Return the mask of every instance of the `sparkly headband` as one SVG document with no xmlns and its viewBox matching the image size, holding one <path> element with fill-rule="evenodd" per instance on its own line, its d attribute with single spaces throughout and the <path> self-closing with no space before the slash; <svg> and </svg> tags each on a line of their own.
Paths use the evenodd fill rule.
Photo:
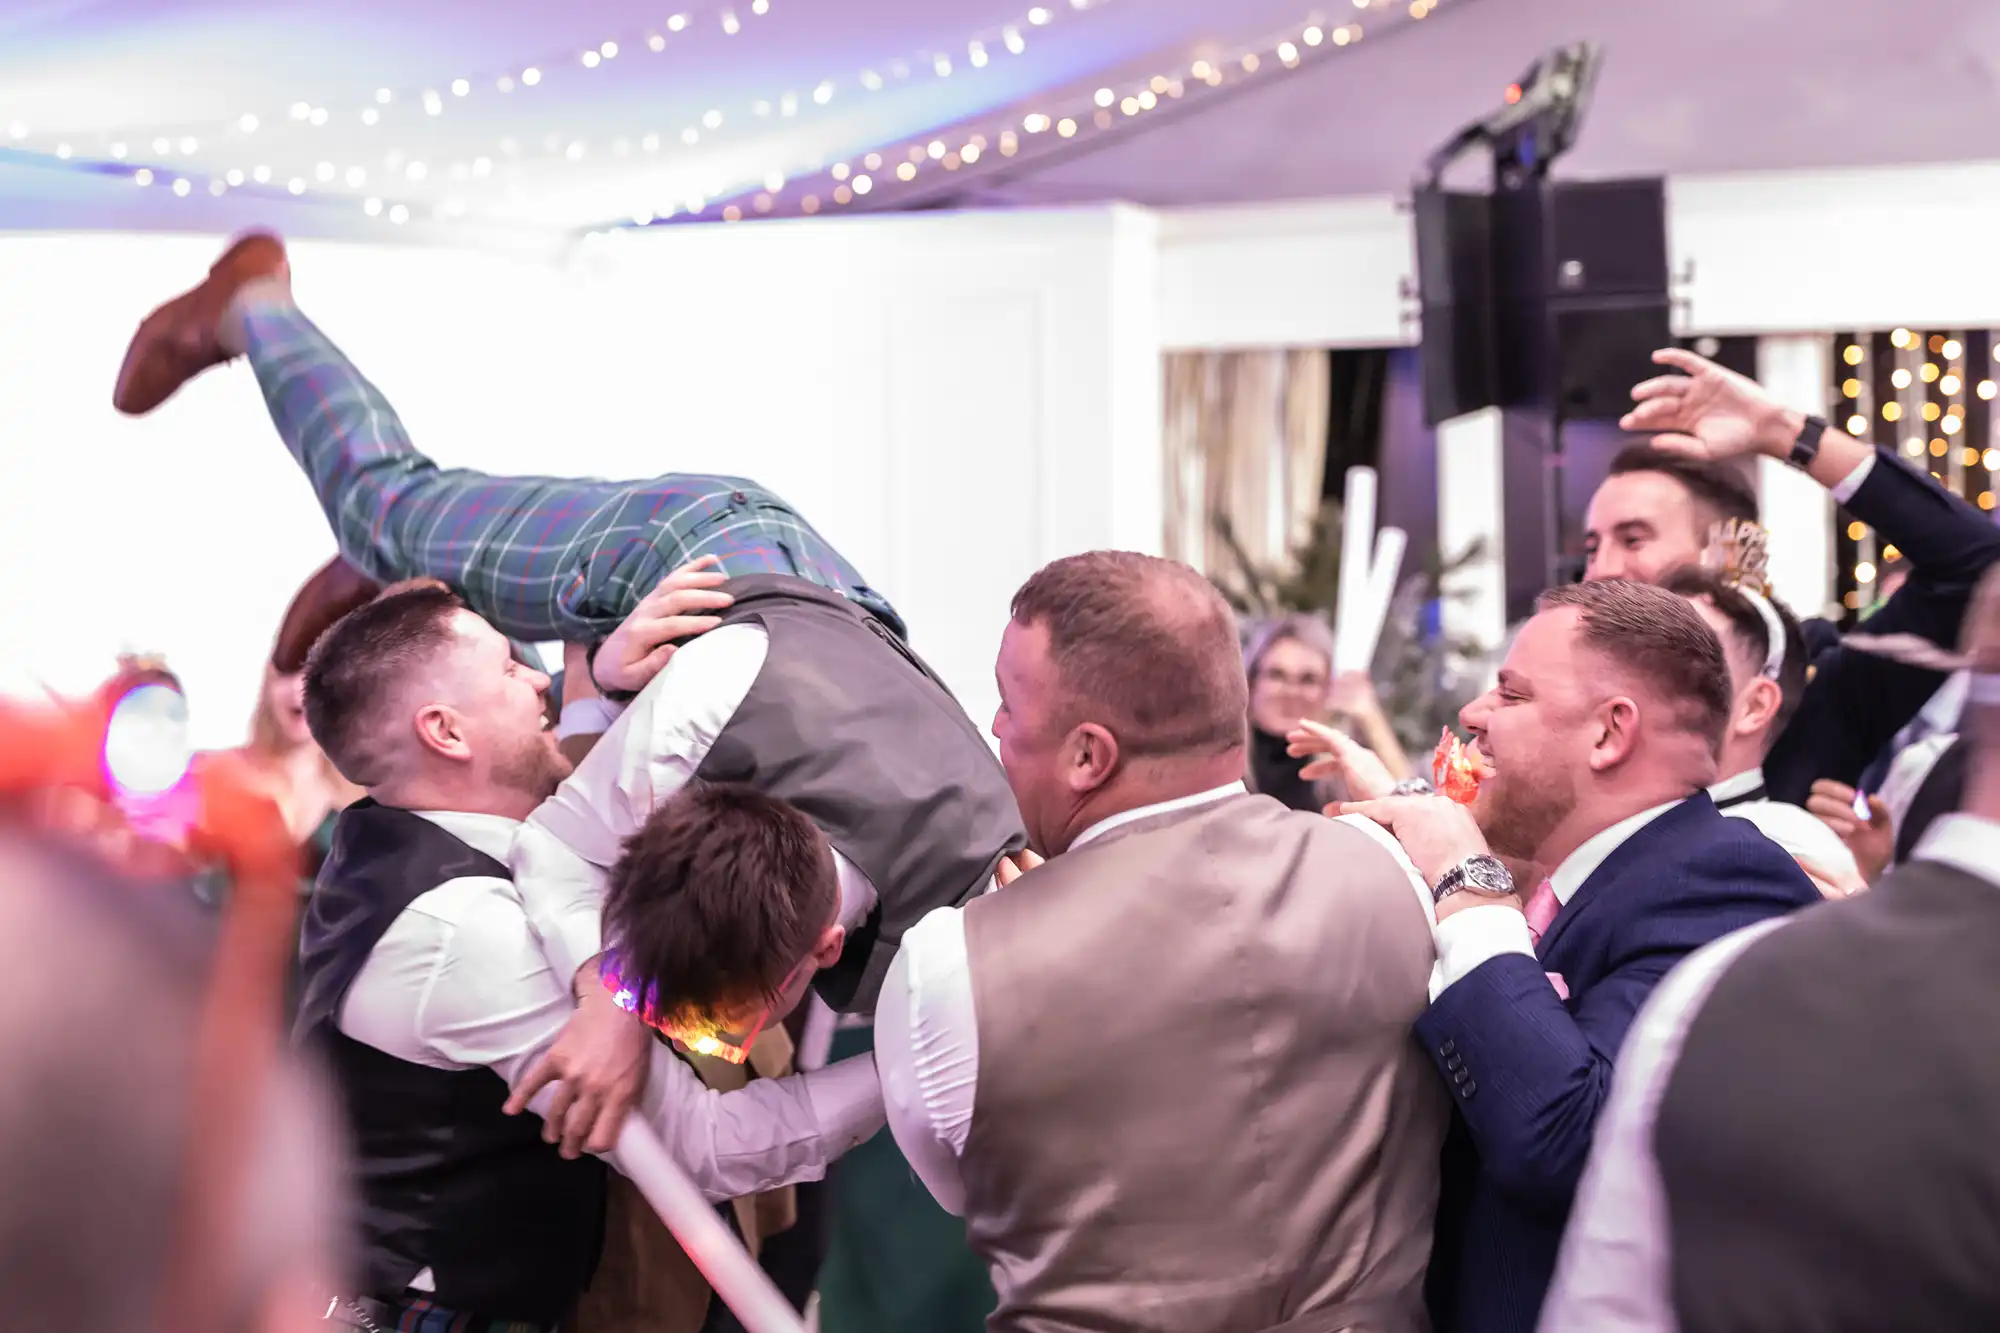
<svg viewBox="0 0 2000 1333">
<path fill-rule="evenodd" d="M 1782 620 L 1774 606 L 1763 594 L 1749 587 L 1740 587 L 1736 590 L 1742 594 L 1763 620 L 1767 631 L 1767 654 L 1761 673 L 1765 678 L 1775 681 L 1781 676 L 1787 652 L 1787 638 Z"/>
<path fill-rule="evenodd" d="M 1772 601 L 1768 572 L 1768 532 L 1760 524 L 1732 518 L 1719 524 L 1703 557 L 1704 566 L 1717 570 L 1725 583 L 1744 597 L 1764 623 L 1767 633 L 1767 651 L 1760 675 L 1775 682 L 1781 677 L 1789 642 L 1783 620 Z"/>
</svg>

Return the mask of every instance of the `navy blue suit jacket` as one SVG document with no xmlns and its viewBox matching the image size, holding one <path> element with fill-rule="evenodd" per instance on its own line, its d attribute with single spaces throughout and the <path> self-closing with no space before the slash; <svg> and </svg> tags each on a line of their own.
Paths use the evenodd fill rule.
<svg viewBox="0 0 2000 1333">
<path fill-rule="evenodd" d="M 1818 901 L 1820 896 L 1792 858 L 1746 821 L 1724 817 L 1703 792 L 1661 814 L 1614 850 L 1562 908 L 1538 945 L 1538 958 L 1510 954 L 1489 960 L 1444 990 L 1417 1022 L 1416 1032 L 1451 1088 L 1458 1113 L 1446 1145 L 1437 1235 L 1427 1287 L 1436 1333 L 1532 1333 L 1620 1047 L 1637 1012 L 1662 977 L 1687 954 L 1732 931 Z M 1570 999 L 1560 999 L 1545 973 L 1563 976 Z"/>
<path fill-rule="evenodd" d="M 1910 561 L 1909 579 L 1861 628 L 1873 635 L 1912 634 L 1955 651 L 1969 598 L 1984 572 L 2000 559 L 2000 530 L 1977 510 L 1887 449 L 1878 448 L 1875 467 L 1846 505 L 1848 512 L 1873 527 L 1884 544 L 1897 546 Z M 1773 799 L 1803 805 L 1815 780 L 1828 777 L 1855 786 L 1865 768 L 1919 711 L 1945 678 L 1938 673 L 1833 645 L 1813 653 L 1814 672 L 1797 712 L 1764 760 L 1766 786 Z"/>
</svg>

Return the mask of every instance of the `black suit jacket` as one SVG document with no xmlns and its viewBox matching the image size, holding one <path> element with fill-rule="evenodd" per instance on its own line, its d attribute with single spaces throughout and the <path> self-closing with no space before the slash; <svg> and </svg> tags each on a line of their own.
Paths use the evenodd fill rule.
<svg viewBox="0 0 2000 1333">
<path fill-rule="evenodd" d="M 2000 558 L 2000 530 L 1971 506 L 1886 449 L 1878 448 L 1874 469 L 1845 507 L 1857 518 L 1873 527 L 1884 543 L 1899 547 L 1912 566 L 1908 580 L 1866 624 L 1869 634 L 1914 634 L 1949 650 L 1955 650 L 1968 601 L 1981 576 Z M 1801 706 L 1764 761 L 1765 782 L 1772 799 L 1803 805 L 1815 780 L 1828 777 L 1854 786 L 1869 763 L 1921 709 L 1945 678 L 1943 674 L 1836 646 L 1817 654 Z"/>
</svg>

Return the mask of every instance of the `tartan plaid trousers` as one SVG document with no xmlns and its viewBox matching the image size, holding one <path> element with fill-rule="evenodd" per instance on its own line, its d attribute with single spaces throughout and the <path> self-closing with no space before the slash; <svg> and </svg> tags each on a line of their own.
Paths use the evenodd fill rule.
<svg viewBox="0 0 2000 1333">
<path fill-rule="evenodd" d="M 674 473 L 638 482 L 491 476 L 466 469 L 441 469 L 412 445 L 392 407 L 317 327 L 288 302 L 269 302 L 247 310 L 247 353 L 277 429 L 311 481 L 345 558 L 378 582 L 428 576 L 447 583 L 506 636 L 527 641 L 596 641 L 611 632 L 664 577 L 689 560 L 713 553 L 727 574 L 782 572 L 840 591 L 902 633 L 902 622 L 884 598 L 787 503 L 749 479 Z"/>
</svg>

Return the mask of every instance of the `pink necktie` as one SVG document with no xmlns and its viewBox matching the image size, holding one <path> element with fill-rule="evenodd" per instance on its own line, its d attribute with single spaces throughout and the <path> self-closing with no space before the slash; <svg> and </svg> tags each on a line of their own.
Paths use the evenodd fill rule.
<svg viewBox="0 0 2000 1333">
<path fill-rule="evenodd" d="M 1560 903 L 1554 891 L 1551 880 L 1544 878 L 1524 904 L 1524 911 L 1532 939 L 1537 945 L 1560 909 Z"/>
</svg>

